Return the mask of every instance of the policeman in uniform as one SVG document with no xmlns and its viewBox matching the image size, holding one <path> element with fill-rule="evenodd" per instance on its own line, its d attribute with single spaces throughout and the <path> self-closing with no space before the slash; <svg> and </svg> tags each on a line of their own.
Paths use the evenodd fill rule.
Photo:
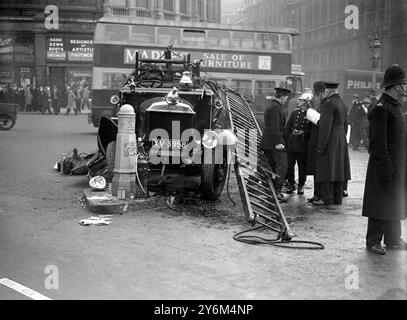
<svg viewBox="0 0 407 320">
<path fill-rule="evenodd" d="M 348 124 L 347 109 L 346 105 L 337 92 L 338 83 L 325 81 L 325 88 L 321 93 L 322 100 L 321 101 L 317 152 L 316 171 L 315 178 L 317 182 L 321 183 L 321 199 L 312 203 L 315 205 L 321 205 L 342 204 L 343 190 L 343 182 L 350 179 L 350 168 L 349 157 L 346 139 L 346 133 Z"/>
<path fill-rule="evenodd" d="M 305 193 L 303 189 L 306 179 L 306 171 L 307 151 L 309 142 L 311 127 L 311 122 L 308 121 L 306 117 L 307 111 L 311 104 L 313 97 L 312 93 L 303 93 L 298 99 L 298 108 L 292 112 L 288 120 L 285 128 L 285 132 L 287 144 L 287 157 L 288 167 L 286 176 L 289 184 L 287 193 L 292 193 L 295 189 L 295 164 L 298 163 L 298 187 L 297 194 L 301 195 Z"/>
<path fill-rule="evenodd" d="M 264 133 L 261 140 L 260 146 L 263 150 L 265 155 L 266 156 L 273 171 L 278 176 L 274 182 L 278 200 L 281 202 L 286 202 L 287 198 L 282 194 L 283 180 L 285 177 L 287 169 L 287 159 L 284 136 L 284 130 L 286 122 L 283 107 L 287 102 L 287 98 L 291 91 L 288 89 L 279 87 L 275 89 L 275 95 L 271 100 L 269 107 L 265 110 L 264 117 Z"/>
<path fill-rule="evenodd" d="M 407 244 L 401 237 L 401 220 L 405 220 L 406 216 L 406 131 L 403 114 L 399 100 L 407 96 L 407 81 L 405 71 L 397 65 L 393 65 L 385 71 L 383 84 L 384 92 L 369 114 L 369 157 L 363 202 L 362 215 L 368 217 L 368 222 L 366 238 L 366 247 L 369 252 L 376 254 L 384 255 L 387 250 L 407 250 Z M 382 245 L 382 239 L 385 245 Z"/>
</svg>

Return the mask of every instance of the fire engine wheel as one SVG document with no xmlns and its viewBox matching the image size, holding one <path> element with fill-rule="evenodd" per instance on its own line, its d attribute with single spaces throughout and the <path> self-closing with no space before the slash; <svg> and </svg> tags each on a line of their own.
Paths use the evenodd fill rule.
<svg viewBox="0 0 407 320">
<path fill-rule="evenodd" d="M 115 157 L 116 141 L 111 141 L 108 145 L 106 149 L 106 171 L 105 178 L 108 183 L 112 181 L 113 176 L 113 172 L 115 164 Z"/>
<path fill-rule="evenodd" d="M 202 167 L 201 177 L 201 181 L 200 190 L 203 198 L 207 200 L 218 200 L 221 196 L 225 183 L 227 175 L 228 168 L 228 164 L 204 164 Z"/>
<path fill-rule="evenodd" d="M 0 114 L 0 130 L 8 130 L 14 127 L 15 123 L 15 119 L 11 116 L 7 114 Z"/>
</svg>

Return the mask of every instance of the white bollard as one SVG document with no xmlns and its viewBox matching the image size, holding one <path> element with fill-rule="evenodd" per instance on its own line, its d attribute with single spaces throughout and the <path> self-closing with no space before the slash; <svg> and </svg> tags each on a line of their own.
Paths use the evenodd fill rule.
<svg viewBox="0 0 407 320">
<path fill-rule="evenodd" d="M 126 198 L 136 193 L 136 181 L 137 167 L 136 163 L 137 159 L 137 138 L 135 132 L 135 113 L 133 108 L 130 104 L 125 104 L 120 109 L 118 116 L 118 133 L 116 139 L 115 162 L 115 166 L 113 171 L 112 188 L 112 195 L 120 197 L 121 199 Z"/>
</svg>

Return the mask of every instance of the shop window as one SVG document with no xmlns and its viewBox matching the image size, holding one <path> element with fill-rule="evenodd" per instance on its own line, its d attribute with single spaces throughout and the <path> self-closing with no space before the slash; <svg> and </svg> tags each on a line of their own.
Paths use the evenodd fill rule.
<svg viewBox="0 0 407 320">
<path fill-rule="evenodd" d="M 205 46 L 205 31 L 201 30 L 184 30 L 182 39 L 183 37 L 182 43 L 185 45 L 190 45 L 194 46 L 203 47 Z"/>
<path fill-rule="evenodd" d="M 131 41 L 133 42 L 150 43 L 155 43 L 154 38 L 154 30 L 156 30 L 152 27 L 142 26 L 133 26 L 131 30 Z"/>
<path fill-rule="evenodd" d="M 168 44 L 178 45 L 180 42 L 180 33 L 178 29 L 164 28 L 159 28 L 158 31 L 158 43 L 162 45 L 170 45 Z"/>
</svg>

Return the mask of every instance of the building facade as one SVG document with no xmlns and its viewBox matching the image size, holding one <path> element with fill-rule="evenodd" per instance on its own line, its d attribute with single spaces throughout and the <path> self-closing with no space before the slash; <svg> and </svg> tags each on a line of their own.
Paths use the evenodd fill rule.
<svg viewBox="0 0 407 320">
<path fill-rule="evenodd" d="M 376 36 L 380 41 L 382 46 L 377 75 L 378 88 L 383 75 L 383 70 L 393 63 L 397 63 L 407 69 L 407 23 L 405 18 L 407 14 L 407 1 L 399 0 L 386 1 L 382 0 L 292 0 L 288 1 L 276 0 L 246 0 L 246 6 L 243 12 L 243 23 L 264 26 L 285 26 L 298 28 L 300 35 L 293 40 L 293 64 L 300 64 L 305 74 L 305 86 L 311 86 L 316 80 L 331 80 L 340 82 L 342 92 L 348 100 L 351 93 L 357 92 L 363 94 L 372 87 L 372 65 L 370 43 Z M 354 27 L 349 29 L 349 22 Z"/>
<path fill-rule="evenodd" d="M 219 23 L 221 20 L 221 0 L 104 0 L 104 7 L 105 15 L 132 16 L 147 17 L 157 19 L 184 21 L 193 21 L 212 22 Z"/>
<path fill-rule="evenodd" d="M 0 4 L 0 83 L 22 86 L 30 85 L 38 87 L 54 84 L 64 91 L 67 84 L 74 83 L 88 83 L 92 80 L 93 38 L 96 21 L 103 13 L 101 1 L 93 0 L 84 1 L 78 0 L 42 0 L 38 1 L 4 0 Z"/>
</svg>

